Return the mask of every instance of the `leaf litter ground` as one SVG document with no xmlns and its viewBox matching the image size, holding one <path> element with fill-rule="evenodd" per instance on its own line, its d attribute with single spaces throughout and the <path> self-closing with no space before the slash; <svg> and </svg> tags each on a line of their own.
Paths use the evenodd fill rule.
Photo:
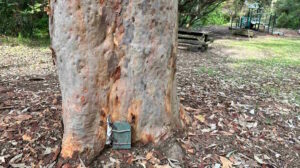
<svg viewBox="0 0 300 168">
<path fill-rule="evenodd" d="M 217 167 L 300 167 L 299 157 L 300 145 L 300 112 L 299 108 L 300 100 L 300 67 L 297 63 L 300 59 L 299 52 L 286 48 L 291 53 L 277 59 L 276 55 L 283 55 L 273 47 L 278 41 L 287 40 L 282 38 L 262 36 L 252 40 L 241 38 L 236 38 L 216 40 L 207 52 L 203 53 L 197 52 L 179 51 L 177 65 L 178 96 L 185 110 L 191 121 L 185 133 L 177 133 L 175 139 L 182 147 L 184 155 L 180 165 L 166 157 L 164 149 L 170 146 L 156 147 L 149 145 L 136 144 L 132 150 L 113 151 L 108 147 L 90 167 Z M 29 47 L 25 45 L 17 45 L 1 44 L 0 50 L 0 167 L 37 167 L 41 166 L 55 167 L 59 153 L 62 135 L 61 112 L 61 97 L 57 77 L 53 66 L 49 49 L 41 47 Z M 283 48 L 289 46 L 288 42 L 278 47 Z M 298 43 L 300 39 L 288 39 Z M 274 45 L 268 46 L 271 42 Z"/>
</svg>

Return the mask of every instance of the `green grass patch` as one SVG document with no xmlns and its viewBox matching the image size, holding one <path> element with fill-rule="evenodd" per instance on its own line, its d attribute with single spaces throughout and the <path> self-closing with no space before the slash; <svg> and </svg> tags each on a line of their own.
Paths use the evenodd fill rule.
<svg viewBox="0 0 300 168">
<path fill-rule="evenodd" d="M 295 104 L 296 102 L 299 106 L 300 104 L 300 90 L 297 91 L 299 92 L 295 92 L 293 93 L 295 98 Z"/>
<path fill-rule="evenodd" d="M 269 85 L 262 87 L 262 91 L 263 90 L 268 93 L 272 95 L 273 97 L 278 96 L 280 92 L 280 88 L 275 86 L 267 86 Z"/>
<path fill-rule="evenodd" d="M 0 44 L 15 46 L 16 45 L 25 45 L 31 47 L 35 47 L 48 48 L 50 45 L 50 39 L 46 37 L 44 38 L 25 38 L 20 35 L 17 37 L 3 36 L 2 38 L 0 35 Z"/>
<path fill-rule="evenodd" d="M 265 124 L 270 125 L 274 124 L 273 123 L 273 120 L 269 118 L 266 118 L 265 120 Z"/>
<path fill-rule="evenodd" d="M 257 59 L 253 58 L 240 60 L 234 60 L 235 63 L 242 64 L 246 64 L 244 65 L 251 64 L 255 64 L 265 66 L 270 66 L 275 67 L 279 66 L 284 67 L 292 67 L 299 66 L 300 64 L 300 60 L 292 60 L 288 58 L 280 57 L 275 57 L 275 58 Z"/>
<path fill-rule="evenodd" d="M 232 47 L 238 47 L 239 49 L 248 51 L 252 54 L 243 54 L 243 57 L 239 57 L 238 59 L 234 58 L 230 59 L 235 63 L 240 64 L 255 64 L 265 66 L 272 66 L 291 67 L 295 67 L 300 65 L 300 39 L 290 38 L 258 38 L 256 39 L 252 39 L 248 41 L 231 41 L 224 45 L 228 45 Z M 260 58 L 260 57 L 254 54 L 255 52 L 260 53 L 265 56 Z M 248 52 L 243 51 L 246 53 Z"/>
<path fill-rule="evenodd" d="M 290 103 L 295 103 L 300 105 L 300 99 L 299 84 L 295 81 L 300 81 L 300 38 L 289 38 L 267 37 L 259 37 L 254 39 L 241 41 L 235 40 L 221 40 L 217 43 L 224 47 L 228 47 L 228 56 L 226 61 L 229 68 L 234 73 L 225 79 L 228 83 L 232 83 L 238 86 L 251 84 L 252 85 L 261 92 L 261 94 L 270 96 L 280 100 L 286 100 Z"/>
<path fill-rule="evenodd" d="M 204 67 L 199 67 L 197 71 L 198 74 L 207 74 L 209 76 L 215 76 L 219 73 L 217 71 L 212 68 L 206 67 L 202 66 Z"/>
</svg>

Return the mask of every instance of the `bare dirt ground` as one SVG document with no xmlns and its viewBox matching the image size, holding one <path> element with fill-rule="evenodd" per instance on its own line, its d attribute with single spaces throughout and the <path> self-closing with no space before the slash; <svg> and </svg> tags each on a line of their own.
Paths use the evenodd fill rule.
<svg viewBox="0 0 300 168">
<path fill-rule="evenodd" d="M 257 64 L 245 61 L 235 61 L 248 55 L 254 55 L 254 58 L 269 57 L 270 51 L 245 50 L 235 45 L 227 45 L 236 39 L 229 40 L 216 40 L 206 53 L 197 52 L 179 51 L 177 65 L 178 96 L 191 120 L 184 133 L 177 133 L 174 139 L 181 145 L 184 154 L 182 162 L 178 165 L 167 158 L 164 149 L 173 147 L 169 145 L 158 146 L 135 144 L 132 150 L 115 151 L 110 148 L 105 149 L 90 167 L 186 167 L 278 167 L 300 167 L 300 109 L 299 105 L 300 85 L 300 68 L 298 64 L 289 64 L 285 66 L 275 63 L 270 67 L 259 60 Z M 23 45 L 0 44 L 0 167 L 55 167 L 58 159 L 62 135 L 61 112 L 61 99 L 57 77 L 51 58 L 50 49 L 43 47 L 30 47 Z"/>
</svg>

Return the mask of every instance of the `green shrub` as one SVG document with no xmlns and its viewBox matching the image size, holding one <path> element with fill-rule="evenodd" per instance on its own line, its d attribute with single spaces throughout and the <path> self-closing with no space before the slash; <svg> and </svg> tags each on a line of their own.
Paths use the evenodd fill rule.
<svg viewBox="0 0 300 168">
<path fill-rule="evenodd" d="M 41 0 L 29 1 L 31 0 L 0 0 L 0 34 L 18 37 L 20 34 L 24 37 L 32 37 L 39 36 L 39 34 L 34 34 L 37 32 L 43 32 L 47 34 L 48 24 L 48 19 L 46 14 L 43 10 L 44 6 L 47 5 L 47 1 Z"/>
<path fill-rule="evenodd" d="M 300 1 L 298 0 L 284 0 L 280 1 L 277 1 L 276 6 L 276 13 L 278 14 L 277 23 L 277 27 L 289 28 L 298 29 L 300 28 Z"/>
<path fill-rule="evenodd" d="M 207 15 L 207 17 L 202 18 L 193 25 L 191 26 L 195 27 L 211 25 L 223 25 L 229 22 L 230 20 L 230 16 L 222 12 L 222 5 L 221 5 L 212 12 Z"/>
</svg>

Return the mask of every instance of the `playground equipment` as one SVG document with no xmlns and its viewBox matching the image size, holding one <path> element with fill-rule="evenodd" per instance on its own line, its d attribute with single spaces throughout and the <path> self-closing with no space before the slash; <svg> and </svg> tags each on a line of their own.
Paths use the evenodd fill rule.
<svg viewBox="0 0 300 168">
<path fill-rule="evenodd" d="M 259 7 L 258 3 L 253 3 L 255 4 L 249 4 L 248 7 L 247 15 L 233 19 L 232 23 L 231 21 L 230 29 L 235 30 L 234 33 L 242 35 L 250 35 L 244 32 L 253 32 L 247 30 L 252 30 L 266 32 L 272 34 L 273 34 L 274 30 L 274 27 L 276 23 L 276 15 L 274 14 L 270 14 L 264 13 L 264 9 Z M 234 20 L 235 22 L 235 26 L 233 25 Z"/>
</svg>

